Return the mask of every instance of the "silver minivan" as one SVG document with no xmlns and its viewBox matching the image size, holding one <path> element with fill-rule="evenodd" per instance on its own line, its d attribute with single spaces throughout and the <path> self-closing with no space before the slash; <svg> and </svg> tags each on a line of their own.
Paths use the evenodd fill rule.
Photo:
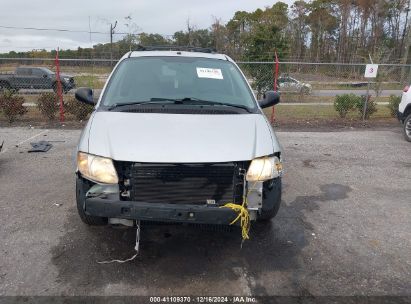
<svg viewBox="0 0 411 304">
<path fill-rule="evenodd" d="M 82 221 L 89 225 L 122 224 L 131 226 L 138 221 L 152 221 L 227 225 L 240 219 L 268 221 L 277 214 L 281 199 L 282 153 L 276 136 L 262 109 L 279 103 L 279 95 L 272 91 L 266 92 L 263 99 L 258 102 L 243 73 L 230 57 L 206 49 L 186 48 L 171 48 L 167 50 L 152 48 L 143 48 L 128 53 L 119 61 L 108 79 L 96 104 L 93 99 L 93 90 L 86 88 L 77 89 L 76 97 L 79 101 L 95 105 L 95 109 L 81 135 L 77 153 L 76 186 L 77 208 Z"/>
</svg>

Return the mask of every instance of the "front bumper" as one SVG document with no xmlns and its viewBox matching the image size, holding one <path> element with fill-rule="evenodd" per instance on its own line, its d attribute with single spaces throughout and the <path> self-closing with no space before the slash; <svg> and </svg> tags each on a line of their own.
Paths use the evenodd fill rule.
<svg viewBox="0 0 411 304">
<path fill-rule="evenodd" d="M 85 212 L 89 215 L 101 217 L 151 221 L 170 222 L 188 223 L 211 224 L 227 225 L 236 218 L 237 214 L 230 209 L 204 205 L 184 205 L 161 203 L 150 203 L 130 201 L 124 201 L 116 199 L 112 199 L 94 197 L 85 199 Z"/>
</svg>

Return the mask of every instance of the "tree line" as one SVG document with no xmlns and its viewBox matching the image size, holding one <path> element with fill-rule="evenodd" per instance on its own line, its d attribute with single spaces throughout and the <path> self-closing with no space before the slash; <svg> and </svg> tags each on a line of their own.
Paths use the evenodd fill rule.
<svg viewBox="0 0 411 304">
<path fill-rule="evenodd" d="M 309 1 L 299 0 L 290 5 L 280 1 L 269 7 L 259 8 L 252 12 L 237 11 L 229 21 L 225 23 L 215 17 L 209 28 L 200 29 L 188 21 L 186 28 L 169 36 L 153 33 L 130 33 L 114 43 L 97 44 L 90 48 L 79 48 L 75 50 L 60 50 L 60 58 L 110 58 L 112 50 L 114 58 L 118 58 L 128 51 L 136 49 L 138 45 L 172 45 L 208 47 L 227 54 L 237 60 L 250 61 L 274 61 L 274 52 L 277 52 L 281 60 L 297 61 L 358 63 L 369 62 L 369 57 L 379 63 L 408 63 L 411 40 L 410 21 L 410 0 L 317 0 Z M 27 52 L 10 52 L 0 57 L 55 57 L 55 51 L 38 50 Z"/>
</svg>

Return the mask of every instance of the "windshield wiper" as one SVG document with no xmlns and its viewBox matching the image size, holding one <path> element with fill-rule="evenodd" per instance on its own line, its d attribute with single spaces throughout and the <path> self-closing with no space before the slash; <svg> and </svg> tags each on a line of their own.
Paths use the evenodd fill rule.
<svg viewBox="0 0 411 304">
<path fill-rule="evenodd" d="M 250 109 L 248 107 L 241 105 L 237 105 L 229 103 L 217 102 L 215 101 L 205 100 L 193 97 L 187 97 L 179 99 L 167 98 L 151 98 L 151 101 L 171 101 L 175 103 L 176 104 L 194 104 L 209 105 L 224 106 L 238 108 L 242 109 L 250 113 L 251 113 Z M 194 101 L 196 103 L 191 103 Z"/>
<path fill-rule="evenodd" d="M 157 101 L 155 102 L 164 101 L 168 101 L 172 102 L 176 104 L 183 104 L 190 101 L 193 101 L 193 99 L 189 98 L 184 98 L 178 99 L 172 98 L 158 97 L 154 97 L 149 100 L 153 101 Z"/>
<path fill-rule="evenodd" d="M 215 106 L 224 106 L 228 107 L 239 108 L 251 113 L 250 109 L 247 107 L 242 105 L 238 105 L 227 103 L 205 100 L 197 98 L 191 97 L 187 97 L 179 99 L 159 97 L 154 97 L 147 101 L 139 101 L 124 103 L 116 103 L 108 107 L 108 111 L 121 107 L 128 106 L 136 105 L 155 104 L 160 104 L 164 102 L 178 104 L 212 105 Z"/>
<path fill-rule="evenodd" d="M 161 101 L 159 100 L 155 100 L 151 99 L 150 101 L 139 101 L 123 103 L 116 103 L 108 107 L 108 111 L 110 111 L 117 108 L 127 106 L 137 105 L 152 104 L 156 104 L 160 103 L 155 101 Z M 167 99 L 163 99 L 165 100 L 160 100 L 163 101 L 167 101 Z M 175 101 L 171 100 L 169 101 L 173 102 Z"/>
</svg>

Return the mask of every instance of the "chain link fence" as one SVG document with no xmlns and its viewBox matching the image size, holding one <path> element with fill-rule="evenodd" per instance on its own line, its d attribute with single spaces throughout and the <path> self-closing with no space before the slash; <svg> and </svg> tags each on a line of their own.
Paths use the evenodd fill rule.
<svg viewBox="0 0 411 304">
<path fill-rule="evenodd" d="M 59 109 L 58 101 L 56 96 L 57 86 L 55 59 L 29 58 L 0 58 L 0 107 L 0 121 L 11 121 L 15 120 L 27 122 L 36 121 L 57 120 Z M 300 62 L 280 62 L 279 69 L 278 88 L 282 95 L 282 103 L 279 107 L 284 110 L 287 105 L 300 105 L 306 114 L 312 111 L 314 118 L 321 118 L 323 110 L 328 106 L 327 111 L 332 107 L 337 95 L 349 94 L 360 95 L 365 95 L 368 81 L 364 78 L 365 64 L 312 63 Z M 65 119 L 69 121 L 84 121 L 93 108 L 74 101 L 74 90 L 79 87 L 89 87 L 93 89 L 96 99 L 100 94 L 102 89 L 113 68 L 113 62 L 108 59 L 60 59 L 60 77 L 63 93 Z M 390 94 L 399 95 L 403 87 L 411 82 L 411 65 L 383 64 L 379 66 L 378 77 L 370 82 L 370 94 L 379 98 L 380 103 L 388 102 Z M 272 90 L 274 86 L 275 64 L 264 62 L 237 62 L 259 98 L 266 90 Z M 14 117 L 10 118 L 10 113 L 15 113 Z M 11 109 L 5 109 L 5 107 L 16 107 Z M 285 118 L 287 111 L 283 110 Z M 283 111 L 279 110 L 278 115 Z"/>
</svg>

